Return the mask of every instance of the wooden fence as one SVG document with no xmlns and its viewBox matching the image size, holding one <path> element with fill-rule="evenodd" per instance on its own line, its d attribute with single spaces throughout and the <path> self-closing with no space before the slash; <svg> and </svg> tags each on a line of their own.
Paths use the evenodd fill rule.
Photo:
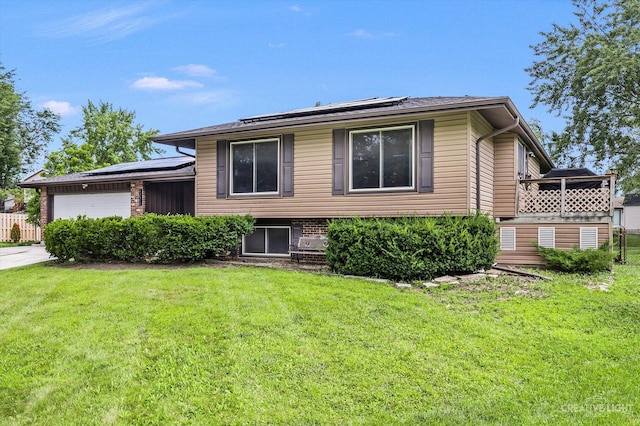
<svg viewBox="0 0 640 426">
<path fill-rule="evenodd" d="M 6 242 L 11 241 L 11 230 L 15 222 L 19 225 L 21 233 L 21 242 L 32 241 L 42 241 L 42 231 L 40 227 L 37 227 L 26 222 L 27 216 L 26 214 L 14 213 L 0 213 L 0 242 Z"/>
</svg>

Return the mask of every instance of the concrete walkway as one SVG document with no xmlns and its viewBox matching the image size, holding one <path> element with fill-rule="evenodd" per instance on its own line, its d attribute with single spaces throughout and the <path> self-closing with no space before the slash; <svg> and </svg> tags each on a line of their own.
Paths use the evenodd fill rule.
<svg viewBox="0 0 640 426">
<path fill-rule="evenodd" d="M 23 246 L 0 248 L 0 270 L 40 263 L 55 259 L 48 253 L 43 245 L 33 245 L 29 246 Z"/>
</svg>

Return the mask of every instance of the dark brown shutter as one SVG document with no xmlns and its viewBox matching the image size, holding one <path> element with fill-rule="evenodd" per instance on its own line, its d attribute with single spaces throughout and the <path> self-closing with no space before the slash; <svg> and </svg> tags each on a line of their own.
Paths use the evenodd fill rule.
<svg viewBox="0 0 640 426">
<path fill-rule="evenodd" d="M 434 127 L 434 120 L 424 120 L 419 122 L 418 131 L 418 192 L 433 192 L 434 188 L 433 183 L 433 149 Z"/>
<path fill-rule="evenodd" d="M 217 163 L 216 168 L 217 190 L 216 198 L 227 198 L 227 158 L 228 142 L 225 140 L 218 140 L 217 143 Z"/>
<path fill-rule="evenodd" d="M 294 193 L 293 159 L 294 155 L 294 134 L 285 134 L 283 137 L 283 166 L 282 170 L 283 186 L 282 193 L 283 197 L 292 197 Z"/>
<path fill-rule="evenodd" d="M 333 129 L 333 144 L 332 167 L 332 178 L 333 182 L 332 193 L 334 195 L 345 195 L 345 172 L 346 170 L 345 165 L 346 157 L 345 153 L 346 149 L 346 129 Z"/>
</svg>

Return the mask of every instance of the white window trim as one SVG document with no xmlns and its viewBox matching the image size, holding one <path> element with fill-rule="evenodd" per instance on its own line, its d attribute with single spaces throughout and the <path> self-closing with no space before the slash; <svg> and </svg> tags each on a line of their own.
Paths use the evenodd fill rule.
<svg viewBox="0 0 640 426">
<path fill-rule="evenodd" d="M 555 227 L 538 227 L 538 245 L 547 248 L 555 248 Z M 550 244 L 546 244 L 546 239 L 550 239 Z"/>
<path fill-rule="evenodd" d="M 229 194 L 232 196 L 253 196 L 276 195 L 280 193 L 281 167 L 281 142 L 280 138 L 265 138 L 267 139 L 250 140 L 236 141 L 230 142 L 229 147 L 230 154 L 229 157 Z M 277 180 L 276 187 L 279 188 L 275 191 L 261 192 L 252 191 L 254 192 L 233 192 L 234 185 L 233 176 L 233 157 L 234 151 L 233 147 L 236 145 L 263 143 L 269 142 L 277 142 L 278 151 L 277 158 Z M 254 150 L 253 184 L 255 188 L 256 173 L 255 160 L 255 148 Z"/>
<path fill-rule="evenodd" d="M 580 227 L 580 250 L 591 249 L 598 249 L 598 227 Z"/>
<path fill-rule="evenodd" d="M 349 192 L 357 193 L 376 192 L 389 192 L 414 190 L 416 186 L 415 166 L 416 138 L 416 125 L 403 125 L 401 126 L 397 126 L 373 128 L 355 130 L 349 131 L 348 163 L 349 175 L 348 180 L 349 188 Z M 387 188 L 380 186 L 376 188 L 367 188 L 353 189 L 353 140 L 352 135 L 360 133 L 381 132 L 386 131 L 399 130 L 402 129 L 412 129 L 411 162 L 411 186 L 395 187 L 389 187 Z M 379 171 L 381 172 L 379 185 L 381 185 L 383 177 L 382 171 L 383 169 L 383 155 L 380 155 Z M 384 148 L 381 140 L 381 150 Z"/>
<path fill-rule="evenodd" d="M 253 256 L 276 257 L 290 257 L 289 253 L 269 253 L 268 250 L 269 249 L 268 242 L 268 232 L 265 232 L 265 253 L 261 253 L 245 252 L 245 235 L 243 235 L 242 240 L 242 255 Z M 288 242 L 291 246 L 291 226 L 278 226 L 260 225 L 258 226 L 254 226 L 254 229 L 288 229 Z"/>
<path fill-rule="evenodd" d="M 517 233 L 515 227 L 500 227 L 500 251 L 514 251 L 517 249 L 516 240 Z M 511 235 L 507 235 L 512 239 L 512 245 L 506 245 L 505 236 L 507 233 L 507 231 L 512 233 Z"/>
</svg>

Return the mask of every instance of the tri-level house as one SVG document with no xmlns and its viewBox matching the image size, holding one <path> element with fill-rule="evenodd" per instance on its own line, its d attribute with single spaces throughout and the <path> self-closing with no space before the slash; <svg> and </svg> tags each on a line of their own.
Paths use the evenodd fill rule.
<svg viewBox="0 0 640 426">
<path fill-rule="evenodd" d="M 257 220 L 255 233 L 244 237 L 241 254 L 253 256 L 288 256 L 289 246 L 300 237 L 325 234 L 329 219 L 354 216 L 461 215 L 482 210 L 497 223 L 500 240 L 499 264 L 543 264 L 533 244 L 562 248 L 598 246 L 611 239 L 615 179 L 611 176 L 581 176 L 573 170 L 558 170 L 509 97 L 405 97 L 375 98 L 313 107 L 272 114 L 247 117 L 234 122 L 158 136 L 153 141 L 195 151 L 195 166 L 189 157 L 125 164 L 95 171 L 22 183 L 41 190 L 43 223 L 56 218 L 73 216 L 82 210 L 88 215 L 112 215 L 117 206 L 119 216 L 136 216 L 149 211 L 164 213 L 188 213 L 201 216 L 251 213 Z"/>
<path fill-rule="evenodd" d="M 553 169 L 554 164 L 509 97 L 466 97 L 404 97 L 374 98 L 243 118 L 235 122 L 157 136 L 155 142 L 196 151 L 195 215 L 252 214 L 257 220 L 256 232 L 243 240 L 242 255 L 286 256 L 290 243 L 300 237 L 326 233 L 328 219 L 341 217 L 463 214 L 479 211 L 489 214 L 498 224 L 500 243 L 499 263 L 538 264 L 543 262 L 533 244 L 555 247 L 595 247 L 612 238 L 612 220 L 615 179 L 609 176 L 565 176 L 542 180 L 543 175 Z"/>
</svg>

